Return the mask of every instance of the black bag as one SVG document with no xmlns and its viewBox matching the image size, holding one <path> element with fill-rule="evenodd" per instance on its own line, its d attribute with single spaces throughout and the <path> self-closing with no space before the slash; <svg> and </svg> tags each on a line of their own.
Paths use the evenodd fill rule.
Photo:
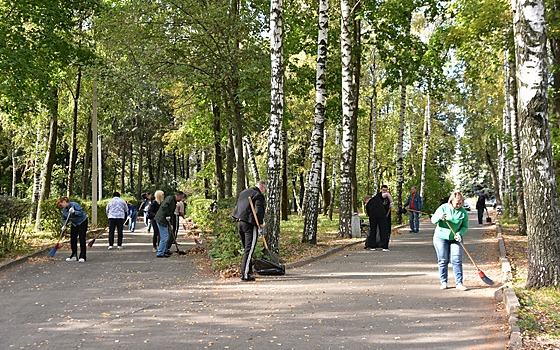
<svg viewBox="0 0 560 350">
<path fill-rule="evenodd" d="M 274 262 L 259 258 L 255 260 L 253 266 L 254 270 L 260 275 L 285 275 L 285 265 L 278 264 Z"/>
<path fill-rule="evenodd" d="M 486 218 L 486 222 L 489 223 L 493 222 L 492 221 L 492 218 L 488 216 Z"/>
</svg>

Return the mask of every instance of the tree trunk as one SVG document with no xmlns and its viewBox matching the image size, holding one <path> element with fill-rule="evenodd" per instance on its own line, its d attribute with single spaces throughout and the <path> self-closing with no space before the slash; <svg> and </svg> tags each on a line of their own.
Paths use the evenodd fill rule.
<svg viewBox="0 0 560 350">
<path fill-rule="evenodd" d="M 231 198 L 233 195 L 232 184 L 233 186 L 233 176 L 235 160 L 235 154 L 233 136 L 231 128 L 228 128 L 228 139 L 226 151 L 226 162 L 225 185 L 225 198 Z"/>
<path fill-rule="evenodd" d="M 37 204 L 39 200 L 41 188 L 41 173 L 39 163 L 39 159 L 42 152 L 40 145 L 40 142 L 42 138 L 42 133 L 38 126 L 36 133 L 35 152 L 33 156 L 33 180 L 32 199 L 31 213 L 30 211 L 29 222 L 32 223 L 36 217 L 37 211 Z"/>
<path fill-rule="evenodd" d="M 256 161 L 255 156 L 254 150 L 250 139 L 246 134 L 243 138 L 243 139 L 245 143 L 246 147 L 248 162 L 250 163 L 250 167 L 253 174 L 253 178 L 255 183 L 260 180 L 260 178 Z"/>
<path fill-rule="evenodd" d="M 552 85 L 551 94 L 554 113 L 555 111 L 556 117 L 557 127 L 560 127 L 560 36 L 557 30 L 548 30 L 552 64 Z M 547 13 L 549 17 L 547 22 L 555 25 L 560 22 L 560 1 L 555 0 L 547 3 L 548 9 Z"/>
<path fill-rule="evenodd" d="M 337 124 L 335 128 L 335 157 L 333 157 L 332 166 L 331 189 L 331 194 L 329 210 L 329 220 L 333 219 L 334 204 L 336 196 L 337 178 L 338 178 L 337 171 L 338 159 L 340 144 L 340 125 Z"/>
<path fill-rule="evenodd" d="M 431 132 L 431 96 L 430 89 L 428 89 L 427 103 L 424 124 L 424 128 L 423 132 L 424 138 L 423 143 L 421 179 L 420 190 L 420 198 L 424 198 L 425 185 L 426 177 L 426 169 L 428 157 L 429 144 Z"/>
<path fill-rule="evenodd" d="M 512 141 L 513 161 L 512 168 L 515 179 L 516 201 L 519 232 L 522 236 L 527 234 L 527 228 L 525 208 L 524 189 L 522 175 L 519 136 L 519 119 L 517 111 L 517 86 L 515 60 L 515 54 L 510 54 L 508 62 L 509 68 L 508 73 L 509 71 L 509 91 L 508 104 L 511 111 L 511 133 Z"/>
<path fill-rule="evenodd" d="M 122 194 L 126 193 L 125 174 L 126 167 L 127 153 L 127 146 L 124 142 L 121 147 L 121 159 L 120 180 L 120 193 Z"/>
<path fill-rule="evenodd" d="M 352 212 L 358 212 L 358 185 L 356 168 L 358 140 L 358 125 L 359 103 L 359 98 L 361 71 L 361 57 L 362 53 L 361 44 L 361 22 L 359 17 L 354 17 L 354 13 L 359 13 L 362 1 L 357 1 L 353 6 L 352 14 L 354 27 L 353 30 L 352 62 L 353 80 L 352 86 L 353 90 L 352 96 L 354 105 L 353 105 L 351 117 L 352 143 L 351 166 L 352 200 Z"/>
<path fill-rule="evenodd" d="M 35 226 L 36 231 L 40 228 L 41 218 L 41 203 L 50 197 L 51 187 L 52 170 L 56 159 L 56 147 L 58 135 L 58 90 L 56 86 L 51 88 L 48 104 L 49 114 L 49 131 L 48 144 L 42 169 L 41 176 L 41 189 L 37 208 Z"/>
<path fill-rule="evenodd" d="M 399 115 L 398 134 L 396 154 L 397 181 L 396 198 L 396 204 L 398 208 L 402 207 L 403 201 L 403 196 L 402 192 L 404 180 L 403 167 L 403 150 L 404 128 L 404 123 L 406 111 L 406 101 L 407 91 L 406 84 L 404 81 L 404 75 L 405 74 L 401 73 L 401 87 L 400 108 Z M 400 225 L 402 222 L 402 214 L 400 210 L 397 213 L 397 221 Z"/>
<path fill-rule="evenodd" d="M 367 193 L 370 194 L 376 192 L 380 188 L 378 183 L 377 170 L 377 140 L 376 142 L 378 129 L 377 125 L 378 117 L 378 105 L 377 82 L 377 64 L 375 52 L 373 50 L 372 55 L 372 59 L 373 63 L 370 69 L 371 72 L 372 90 L 371 108 L 372 128 L 371 140 L 372 144 L 372 163 L 371 165 L 373 173 L 373 191 Z"/>
<path fill-rule="evenodd" d="M 543 0 L 518 0 L 514 7 L 514 28 L 517 71 L 518 103 L 517 107 L 519 116 L 521 160 L 526 204 L 528 243 L 528 271 L 526 288 L 538 288 L 551 286 L 560 287 L 560 229 L 558 225 L 560 214 L 558 192 L 550 132 L 550 125 L 548 112 L 547 59 L 545 21 L 545 8 Z"/>
<path fill-rule="evenodd" d="M 135 197 L 140 200 L 143 190 L 143 184 L 144 178 L 143 180 L 144 175 L 143 168 L 144 159 L 143 142 L 138 142 L 138 169 L 137 178 L 138 180 L 136 186 L 136 192 Z"/>
<path fill-rule="evenodd" d="M 90 195 L 89 188 L 91 182 L 90 173 L 90 166 L 92 158 L 91 154 L 92 154 L 92 124 L 91 117 L 88 120 L 86 132 L 87 132 L 87 138 L 85 148 L 84 159 L 82 173 L 82 186 L 81 198 L 86 199 Z"/>
<path fill-rule="evenodd" d="M 305 197 L 307 201 L 304 206 L 304 222 L 302 242 L 307 242 L 313 244 L 317 244 L 317 220 L 319 209 L 319 198 L 321 186 L 321 173 L 323 161 L 324 135 L 324 127 L 326 103 L 326 64 L 328 44 L 328 0 L 321 0 L 319 4 L 319 26 L 317 50 L 316 88 L 315 107 L 315 119 L 311 139 L 310 154 L 311 168 L 308 174 L 306 193 Z"/>
<path fill-rule="evenodd" d="M 289 221 L 289 201 L 288 168 L 288 138 L 287 133 L 285 129 L 283 129 L 282 134 L 282 184 L 281 207 L 281 221 Z"/>
<path fill-rule="evenodd" d="M 222 171 L 223 167 L 223 161 L 221 143 L 221 125 L 220 120 L 221 116 L 219 104 L 214 101 L 212 104 L 213 116 L 214 116 L 213 123 L 214 145 L 215 167 L 216 189 L 217 200 L 225 199 L 224 176 Z"/>
<path fill-rule="evenodd" d="M 284 74 L 283 51 L 283 19 L 282 0 L 271 0 L 270 17 L 270 25 L 271 35 L 270 39 L 271 61 L 271 98 L 270 121 L 268 141 L 268 161 L 267 178 L 268 186 L 266 202 L 267 208 L 265 215 L 266 219 L 265 232 L 269 247 L 276 254 L 279 250 L 280 220 L 280 208 L 281 204 L 280 191 L 281 149 L 282 148 L 281 137 L 283 117 L 284 99 Z"/>
<path fill-rule="evenodd" d="M 342 138 L 340 187 L 340 207 L 339 232 L 342 237 L 351 237 L 352 197 L 352 180 L 351 173 L 353 140 L 352 135 L 352 124 L 354 100 L 352 95 L 354 91 L 352 81 L 353 77 L 352 64 L 352 16 L 351 5 L 348 0 L 341 0 L 341 11 L 342 15 L 341 24 L 341 46 L 342 68 Z"/>
<path fill-rule="evenodd" d="M 17 147 L 13 147 L 12 152 L 11 150 L 12 170 L 11 193 L 11 196 L 14 197 L 16 196 L 16 192 L 17 172 L 17 168 L 16 153 Z"/>
<path fill-rule="evenodd" d="M 77 156 L 77 126 L 78 112 L 80 92 L 81 84 L 81 80 L 82 74 L 81 67 L 79 67 L 78 72 L 75 92 L 73 95 L 73 103 L 72 126 L 72 132 L 71 141 L 69 162 L 68 173 L 67 196 L 69 197 L 73 195 L 74 181 L 74 175 L 76 166 Z"/>
</svg>

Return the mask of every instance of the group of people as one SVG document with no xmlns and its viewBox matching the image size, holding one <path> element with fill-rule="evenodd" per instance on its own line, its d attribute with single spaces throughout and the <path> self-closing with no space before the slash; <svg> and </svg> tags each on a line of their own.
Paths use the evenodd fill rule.
<svg viewBox="0 0 560 350">
<path fill-rule="evenodd" d="M 468 289 L 463 283 L 463 273 L 462 262 L 463 250 L 462 246 L 463 236 L 468 231 L 468 214 L 463 206 L 464 200 L 462 193 L 456 190 L 450 196 L 447 202 L 439 206 L 431 218 L 431 222 L 436 225 L 433 237 L 433 245 L 436 251 L 441 289 L 448 289 L 448 266 L 451 261 L 454 273 L 456 289 L 464 291 Z M 152 200 L 152 193 L 146 193 L 140 206 L 145 218 L 148 231 L 153 227 L 153 250 L 158 258 L 166 258 L 170 256 L 169 248 L 174 241 L 179 224 L 179 218 L 184 215 L 184 200 L 187 196 L 181 191 L 165 197 L 163 191 L 156 191 Z M 232 215 L 237 222 L 240 238 L 244 249 L 241 266 L 241 281 L 255 281 L 252 275 L 252 256 L 256 246 L 258 234 L 263 230 L 264 222 L 266 184 L 262 181 L 258 181 L 255 186 L 244 190 L 240 194 Z M 387 185 L 383 185 L 380 192 L 373 196 L 366 196 L 366 210 L 370 223 L 369 234 L 365 242 L 365 249 L 389 251 L 389 241 L 391 229 L 391 209 L 394 205 L 393 199 L 389 192 Z M 86 262 L 86 237 L 88 221 L 87 216 L 78 203 L 72 202 L 66 197 L 60 197 L 55 204 L 62 209 L 62 217 L 65 224 L 71 223 L 71 256 L 65 260 Z M 115 192 L 106 209 L 109 220 L 109 249 L 113 248 L 115 227 L 118 232 L 117 248 L 122 249 L 122 230 L 126 215 L 130 213 L 130 208 L 125 201 L 121 199 L 119 193 Z M 419 232 L 419 215 L 422 209 L 422 200 L 415 187 L 411 187 L 411 193 L 403 207 L 409 207 L 410 215 L 410 232 L 415 233 Z M 81 249 L 78 257 L 77 253 L 77 243 L 79 239 Z"/>
<path fill-rule="evenodd" d="M 436 225 L 433 237 L 433 244 L 437 256 L 440 279 L 440 289 L 448 289 L 448 266 L 451 261 L 455 277 L 456 289 L 464 291 L 468 289 L 463 283 L 463 275 L 462 262 L 463 250 L 462 245 L 463 235 L 468 231 L 468 214 L 463 206 L 464 200 L 462 193 L 455 190 L 450 196 L 448 200 L 438 208 L 431 218 L 432 223 Z M 388 190 L 387 185 L 383 185 L 380 192 L 373 196 L 366 196 L 365 200 L 367 213 L 369 220 L 369 233 L 366 239 L 364 249 L 389 251 L 389 243 L 391 228 L 391 209 L 393 205 L 393 200 Z M 422 212 L 422 198 L 417 192 L 417 188 L 413 185 L 410 195 L 401 209 L 403 213 L 408 206 L 410 233 L 419 233 L 419 217 Z M 479 223 L 481 223 L 481 216 L 479 211 Z M 480 197 L 485 198 L 486 194 Z"/>
<path fill-rule="evenodd" d="M 184 200 L 186 196 L 183 192 L 179 191 L 164 198 L 164 191 L 155 191 L 155 200 L 151 200 L 151 193 L 147 193 L 143 198 L 140 208 L 144 213 L 145 222 L 149 231 L 153 227 L 153 250 L 158 258 L 166 258 L 172 255 L 169 249 L 177 237 L 180 217 L 184 218 L 185 213 Z M 71 228 L 70 236 L 71 256 L 65 261 L 78 261 L 82 263 L 86 261 L 86 238 L 88 223 L 87 215 L 78 203 L 70 201 L 68 197 L 59 197 L 55 204 L 62 209 L 63 231 L 70 222 Z M 127 202 L 121 198 L 119 192 L 114 192 L 112 198 L 108 203 L 106 209 L 109 230 L 108 239 L 108 249 L 113 250 L 115 241 L 115 229 L 117 233 L 117 249 L 123 249 L 124 224 L 128 221 L 130 232 L 134 232 L 138 213 L 138 209 L 131 201 Z M 77 254 L 77 245 L 79 239 L 80 245 L 80 255 Z"/>
</svg>

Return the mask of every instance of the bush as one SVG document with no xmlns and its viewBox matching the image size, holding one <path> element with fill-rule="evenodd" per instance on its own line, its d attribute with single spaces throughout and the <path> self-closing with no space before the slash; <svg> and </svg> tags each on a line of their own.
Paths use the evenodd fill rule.
<svg viewBox="0 0 560 350">
<path fill-rule="evenodd" d="M 26 230 L 26 223 L 31 207 L 30 202 L 28 201 L 9 196 L 0 196 L 0 257 L 3 257 L 8 252 L 22 248 L 25 244 L 24 237 Z"/>
</svg>

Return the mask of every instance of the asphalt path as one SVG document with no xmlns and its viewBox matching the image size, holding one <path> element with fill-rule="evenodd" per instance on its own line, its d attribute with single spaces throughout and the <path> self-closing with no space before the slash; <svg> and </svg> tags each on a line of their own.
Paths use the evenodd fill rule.
<svg viewBox="0 0 560 350">
<path fill-rule="evenodd" d="M 288 269 L 286 275 L 277 277 L 257 276 L 256 282 L 241 282 L 237 279 L 221 279 L 206 273 L 199 266 L 200 257 L 189 255 L 157 259 L 151 249 L 151 237 L 143 228 L 134 233 L 125 232 L 124 250 L 107 250 L 107 238 L 100 238 L 89 251 L 86 263 L 66 262 L 69 251 L 59 250 L 54 259 L 40 257 L 0 272 L 0 349 L 452 349 L 504 349 L 508 341 L 506 314 L 492 297 L 500 281 L 500 275 L 487 275 L 498 283 L 492 287 L 484 285 L 466 255 L 464 259 L 465 284 L 470 288 L 467 292 L 455 290 L 450 266 L 450 289 L 440 291 L 435 252 L 431 242 L 433 225 L 422 222 L 420 233 L 414 235 L 404 228 L 402 234 L 392 236 L 389 252 L 363 250 L 363 242 L 299 268 Z M 488 226 L 478 226 L 471 215 L 471 228 L 465 237 L 466 246 L 475 256 L 481 247 L 494 247 L 484 233 Z M 494 264 L 494 254 L 485 254 L 482 264 L 485 268 Z M 193 242 L 180 237 L 181 250 L 195 247 Z"/>
</svg>

